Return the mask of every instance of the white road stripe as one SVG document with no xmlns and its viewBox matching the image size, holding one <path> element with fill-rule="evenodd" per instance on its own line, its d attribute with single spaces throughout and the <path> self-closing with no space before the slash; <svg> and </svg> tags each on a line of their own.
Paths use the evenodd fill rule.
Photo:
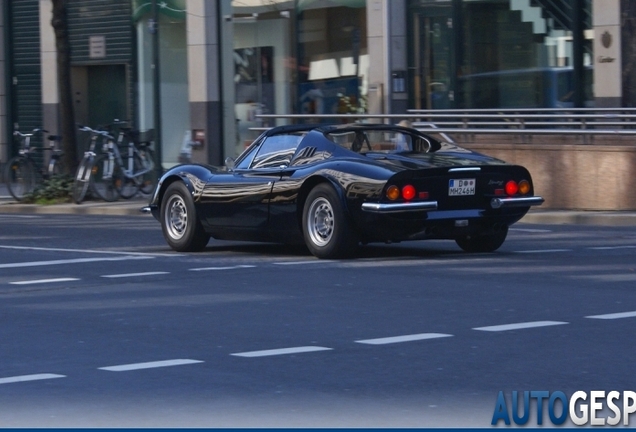
<svg viewBox="0 0 636 432">
<path fill-rule="evenodd" d="M 513 231 L 523 232 L 536 233 L 545 233 L 552 232 L 551 230 L 545 229 L 537 229 L 519 228 L 511 228 L 508 230 Z"/>
<path fill-rule="evenodd" d="M 596 247 L 589 247 L 589 249 L 596 250 L 606 250 L 623 249 L 627 249 L 636 248 L 636 246 L 634 245 L 626 245 L 622 246 L 616 246 Z"/>
<path fill-rule="evenodd" d="M 400 336 L 393 337 L 389 337 L 373 339 L 362 340 L 354 341 L 357 343 L 375 345 L 379 345 L 397 343 L 415 341 L 432 339 L 450 337 L 454 336 L 450 334 L 432 333 L 424 333 L 422 334 L 416 334 Z"/>
<path fill-rule="evenodd" d="M 236 356 L 243 357 L 259 357 L 281 355 L 312 352 L 331 350 L 333 349 L 331 348 L 316 346 L 302 346 L 300 347 L 294 347 L 290 348 L 276 349 L 257 351 L 246 352 L 240 353 L 234 353 L 230 355 Z"/>
<path fill-rule="evenodd" d="M 0 384 L 6 384 L 11 383 L 32 381 L 59 378 L 63 378 L 67 376 L 63 375 L 44 373 L 46 374 L 36 374 L 17 376 L 2 378 L 0 378 Z"/>
<path fill-rule="evenodd" d="M 517 251 L 512 252 L 514 253 L 551 253 L 566 252 L 570 252 L 573 250 L 571 249 L 546 249 L 542 250 L 533 250 Z"/>
<path fill-rule="evenodd" d="M 103 367 L 97 368 L 101 370 L 120 372 L 121 371 L 130 371 L 135 370 L 155 368 L 175 366 L 199 363 L 204 362 L 200 360 L 184 359 L 175 359 L 173 360 L 169 360 L 149 362 L 130 364 L 119 365 L 113 366 Z"/>
<path fill-rule="evenodd" d="M 81 258 L 73 259 L 55 260 L 43 261 L 21 262 L 4 264 L 0 264 L 0 269 L 7 268 L 13 268 L 34 267 L 55 265 L 59 265 L 94 262 L 113 261 L 118 261 L 144 259 L 150 259 L 154 257 L 138 256 L 119 256 L 121 257 L 103 258 L 104 257 L 96 258 Z"/>
<path fill-rule="evenodd" d="M 252 268 L 257 267 L 254 265 L 238 265 L 234 266 L 216 267 L 192 268 L 188 270 L 190 271 L 205 271 L 224 270 L 228 270 L 244 268 Z"/>
<path fill-rule="evenodd" d="M 473 330 L 485 331 L 494 332 L 514 330 L 541 327 L 570 324 L 566 322 L 554 321 L 536 321 L 534 322 L 517 323 L 511 324 L 499 325 L 473 328 Z"/>
<path fill-rule="evenodd" d="M 633 311 L 629 312 L 615 313 L 607 314 L 590 316 L 586 316 L 586 318 L 595 319 L 606 319 L 604 320 L 613 319 L 618 319 L 625 318 L 636 317 L 636 311 Z"/>
<path fill-rule="evenodd" d="M 585 279 L 597 281 L 602 282 L 625 282 L 636 281 L 636 273 L 626 273 L 624 274 L 586 275 L 571 275 L 570 278 L 581 279 Z"/>
<path fill-rule="evenodd" d="M 25 250 L 47 251 L 60 252 L 70 252 L 100 254 L 123 255 L 146 256 L 151 258 L 157 256 L 174 257 L 183 255 L 175 254 L 154 253 L 138 252 L 116 251 L 85 249 L 74 249 L 56 248 L 34 247 L 4 245 L 0 245 L 0 248 L 4 249 Z"/>
<path fill-rule="evenodd" d="M 121 274 L 103 275 L 100 277 L 107 278 L 120 278 L 133 277 L 142 276 L 161 275 L 170 274 L 170 272 L 158 271 L 156 272 L 149 272 L 135 273 Z"/>
<path fill-rule="evenodd" d="M 297 265 L 310 264 L 314 264 L 327 263 L 334 262 L 334 260 L 316 259 L 318 260 L 297 261 L 279 262 L 275 262 L 271 264 L 278 265 Z"/>
<path fill-rule="evenodd" d="M 28 280 L 21 281 L 17 281 L 9 282 L 9 284 L 18 285 L 40 284 L 47 283 L 64 282 L 77 281 L 81 279 L 77 278 L 52 278 L 50 279 Z"/>
</svg>

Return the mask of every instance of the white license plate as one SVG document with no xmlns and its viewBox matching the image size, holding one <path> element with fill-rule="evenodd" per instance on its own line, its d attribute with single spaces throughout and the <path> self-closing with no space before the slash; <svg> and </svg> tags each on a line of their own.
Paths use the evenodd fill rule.
<svg viewBox="0 0 636 432">
<path fill-rule="evenodd" d="M 449 196 L 460 196 L 475 195 L 475 191 L 476 179 L 450 179 L 449 182 Z"/>
</svg>

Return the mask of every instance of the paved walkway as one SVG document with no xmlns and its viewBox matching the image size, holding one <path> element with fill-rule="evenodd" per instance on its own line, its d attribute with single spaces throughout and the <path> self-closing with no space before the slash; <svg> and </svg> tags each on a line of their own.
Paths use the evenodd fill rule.
<svg viewBox="0 0 636 432">
<path fill-rule="evenodd" d="M 110 203 L 96 200 L 84 202 L 78 205 L 73 203 L 49 205 L 22 204 L 15 201 L 8 193 L 5 185 L 0 183 L 0 213 L 47 214 L 84 214 L 107 215 L 131 215 L 147 217 L 151 216 L 141 213 L 140 209 L 148 204 L 149 198 L 140 196 L 127 200 L 121 200 Z M 520 221 L 524 223 L 545 224 L 574 224 L 612 226 L 636 226 L 636 211 L 599 211 L 543 210 L 539 208 L 534 208 Z"/>
</svg>

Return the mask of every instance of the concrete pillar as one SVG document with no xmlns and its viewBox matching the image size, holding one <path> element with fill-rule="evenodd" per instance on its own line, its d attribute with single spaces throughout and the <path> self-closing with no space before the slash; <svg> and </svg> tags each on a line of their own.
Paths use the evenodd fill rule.
<svg viewBox="0 0 636 432">
<path fill-rule="evenodd" d="M 40 43 L 41 65 L 42 93 L 42 118 L 43 122 L 42 127 L 54 134 L 59 133 L 59 97 L 57 71 L 57 55 L 54 30 L 51 24 L 52 14 L 52 4 L 51 0 L 40 0 L 39 6 L 40 12 Z"/>
<path fill-rule="evenodd" d="M 186 4 L 187 8 L 187 46 L 188 68 L 188 84 L 192 138 L 201 144 L 192 149 L 192 161 L 200 163 L 211 163 L 215 165 L 221 164 L 223 153 L 222 112 L 220 90 L 219 61 L 218 18 L 218 3 L 205 0 L 188 0 Z"/>
<path fill-rule="evenodd" d="M 0 0 L 0 169 L 3 163 L 8 161 L 9 155 L 8 131 L 11 129 L 8 124 L 8 118 L 7 114 L 8 106 L 8 98 L 6 84 L 6 79 L 8 71 L 7 55 L 5 51 L 7 34 L 7 29 L 5 25 L 6 19 L 5 13 L 9 0 Z"/>
<path fill-rule="evenodd" d="M 594 55 L 594 91 L 596 107 L 620 107 L 622 103 L 622 64 L 621 49 L 620 0 L 593 0 L 593 17 L 594 39 L 593 49 Z"/>
</svg>

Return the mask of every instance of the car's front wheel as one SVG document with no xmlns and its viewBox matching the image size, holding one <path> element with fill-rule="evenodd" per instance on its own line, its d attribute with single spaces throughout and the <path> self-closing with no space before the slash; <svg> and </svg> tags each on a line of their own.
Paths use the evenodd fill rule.
<svg viewBox="0 0 636 432">
<path fill-rule="evenodd" d="M 304 205 L 302 221 L 305 243 L 312 254 L 320 258 L 338 258 L 350 256 L 354 253 L 358 243 L 357 238 L 346 217 L 344 206 L 337 193 L 331 185 L 324 183 L 318 185 L 310 192 Z"/>
<path fill-rule="evenodd" d="M 508 231 L 508 227 L 504 227 L 500 230 L 491 234 L 483 234 L 469 235 L 454 239 L 460 248 L 467 252 L 492 252 L 498 249 L 503 244 L 506 239 Z"/>
<path fill-rule="evenodd" d="M 161 204 L 160 217 L 161 224 L 164 237 L 171 248 L 179 252 L 198 251 L 204 249 L 208 242 L 210 237 L 205 231 L 200 221 L 197 216 L 193 200 L 189 190 L 182 182 L 178 181 L 170 185 L 167 189 Z"/>
</svg>

